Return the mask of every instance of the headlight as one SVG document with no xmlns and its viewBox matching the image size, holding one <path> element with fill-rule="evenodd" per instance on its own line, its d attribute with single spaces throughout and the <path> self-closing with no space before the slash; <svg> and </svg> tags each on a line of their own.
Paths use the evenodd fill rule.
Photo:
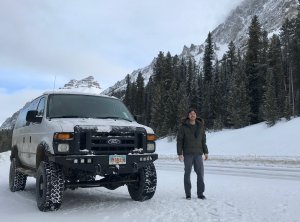
<svg viewBox="0 0 300 222">
<path fill-rule="evenodd" d="M 148 143 L 147 146 L 147 152 L 155 152 L 155 143 Z"/>
<path fill-rule="evenodd" d="M 68 152 L 69 150 L 69 144 L 58 144 L 58 152 Z"/>
</svg>

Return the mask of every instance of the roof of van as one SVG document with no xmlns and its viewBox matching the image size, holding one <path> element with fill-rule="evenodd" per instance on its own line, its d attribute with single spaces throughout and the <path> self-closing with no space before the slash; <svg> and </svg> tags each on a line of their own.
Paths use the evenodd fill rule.
<svg viewBox="0 0 300 222">
<path fill-rule="evenodd" d="M 58 94 L 63 94 L 80 95 L 85 95 L 96 96 L 112 98 L 119 99 L 113 96 L 109 96 L 101 94 L 92 93 L 88 92 L 77 91 L 67 90 L 53 90 L 51 91 L 47 91 L 43 93 L 43 95 Z"/>
</svg>

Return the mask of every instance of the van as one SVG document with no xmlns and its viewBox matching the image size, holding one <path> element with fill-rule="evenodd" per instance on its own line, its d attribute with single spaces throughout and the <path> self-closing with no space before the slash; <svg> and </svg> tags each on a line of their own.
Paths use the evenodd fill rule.
<svg viewBox="0 0 300 222">
<path fill-rule="evenodd" d="M 12 192 L 25 190 L 27 176 L 36 177 L 36 198 L 38 209 L 42 211 L 51 211 L 59 209 L 62 203 L 64 190 L 89 187 L 103 187 L 113 190 L 126 184 L 131 198 L 136 201 L 144 201 L 152 198 L 156 190 L 157 178 L 154 162 L 158 157 L 155 151 L 155 145 L 156 135 L 151 128 L 137 123 L 122 101 L 114 97 L 85 93 L 61 91 L 51 91 L 43 94 L 26 105 L 20 112 L 13 131 L 12 141 L 11 162 L 9 176 L 9 187 Z"/>
</svg>

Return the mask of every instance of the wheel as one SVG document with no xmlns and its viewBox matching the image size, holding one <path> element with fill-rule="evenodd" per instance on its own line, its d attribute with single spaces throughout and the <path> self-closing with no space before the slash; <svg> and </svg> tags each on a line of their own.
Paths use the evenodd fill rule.
<svg viewBox="0 0 300 222">
<path fill-rule="evenodd" d="M 40 211 L 51 211 L 58 210 L 61 206 L 64 188 L 64 178 L 62 170 L 59 166 L 52 162 L 49 163 L 42 161 L 39 166 L 36 177 L 36 195 L 37 205 Z"/>
<path fill-rule="evenodd" d="M 138 180 L 136 183 L 131 184 L 127 184 L 129 193 L 132 199 L 136 201 L 144 201 L 152 198 L 156 190 L 157 180 L 156 170 L 154 165 L 155 164 L 151 163 L 150 164 L 144 167 L 140 168 L 136 176 L 137 176 Z"/>
<path fill-rule="evenodd" d="M 23 190 L 24 190 L 26 185 L 27 175 L 23 174 L 23 173 L 18 171 L 17 169 L 18 165 L 18 162 L 15 157 L 11 161 L 9 176 L 9 187 L 12 192 Z"/>
</svg>

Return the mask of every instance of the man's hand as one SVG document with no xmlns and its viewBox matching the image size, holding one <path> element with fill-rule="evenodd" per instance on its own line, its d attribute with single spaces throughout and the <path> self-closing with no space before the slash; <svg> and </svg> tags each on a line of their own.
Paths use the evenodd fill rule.
<svg viewBox="0 0 300 222">
<path fill-rule="evenodd" d="M 178 155 L 178 158 L 181 163 L 184 159 L 184 156 L 182 155 Z"/>
<path fill-rule="evenodd" d="M 204 160 L 207 160 L 208 158 L 208 154 L 204 154 Z"/>
</svg>

